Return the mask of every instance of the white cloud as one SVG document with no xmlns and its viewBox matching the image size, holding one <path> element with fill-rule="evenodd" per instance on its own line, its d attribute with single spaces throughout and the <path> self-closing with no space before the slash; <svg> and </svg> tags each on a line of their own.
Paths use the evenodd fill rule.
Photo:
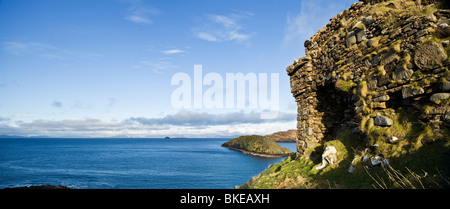
<svg viewBox="0 0 450 209">
<path fill-rule="evenodd" d="M 141 15 L 132 14 L 130 15 L 125 17 L 126 19 L 135 23 L 151 23 L 152 21 L 148 18 Z"/>
<path fill-rule="evenodd" d="M 170 60 L 170 58 L 158 58 L 160 59 L 142 61 L 137 65 L 132 66 L 135 68 L 147 69 L 151 69 L 154 73 L 160 73 L 168 70 L 177 68 L 179 66 L 174 65 Z"/>
<path fill-rule="evenodd" d="M 166 136 L 181 137 L 227 137 L 252 134 L 266 135 L 277 131 L 295 128 L 296 123 L 295 120 L 296 113 L 280 113 L 276 119 L 272 120 L 261 120 L 259 117 L 261 113 L 255 112 L 246 113 L 242 112 L 235 112 L 219 114 L 182 110 L 177 113 L 160 117 L 149 118 L 143 117 L 133 117 L 120 121 L 106 121 L 92 118 L 63 120 L 36 120 L 29 122 L 23 122 L 19 121 L 13 122 L 8 118 L 0 117 L 0 125 L 0 134 L 28 136 L 32 136 L 45 135 L 53 137 L 112 137 L 116 136 L 137 137 L 162 137 Z"/>
<path fill-rule="evenodd" d="M 251 38 L 252 34 L 245 32 L 242 26 L 239 21 L 243 19 L 254 15 L 249 12 L 241 12 L 239 13 L 234 13 L 227 16 L 225 15 L 209 14 L 204 16 L 198 26 L 191 29 L 194 35 L 194 36 L 200 39 L 213 42 L 225 42 L 229 41 L 242 42 L 246 42 Z"/>
<path fill-rule="evenodd" d="M 160 118 L 147 118 L 143 117 L 133 118 L 126 120 L 130 122 L 135 122 L 146 125 L 168 124 L 169 125 L 192 126 L 211 126 L 220 125 L 243 124 L 247 123 L 250 124 L 257 124 L 275 122 L 279 122 L 294 121 L 296 118 L 296 113 L 289 113 L 279 112 L 277 116 L 271 120 L 261 120 L 261 112 L 251 112 L 247 113 L 243 112 L 235 112 L 219 114 L 213 114 L 205 112 L 199 112 L 184 110 L 180 110 L 178 113 Z"/>
<path fill-rule="evenodd" d="M 171 50 L 166 50 L 160 51 L 164 54 L 170 55 L 173 54 L 182 54 L 186 53 L 186 51 L 179 49 L 169 49 Z"/>
<path fill-rule="evenodd" d="M 94 58 L 102 57 L 102 55 L 98 54 L 82 52 L 78 51 L 70 50 L 54 46 L 50 44 L 38 42 L 25 42 L 9 41 L 4 42 L 0 42 L 0 45 L 3 50 L 11 54 L 18 55 L 28 55 L 26 54 L 36 55 L 42 58 L 50 60 L 65 60 L 77 58 L 87 59 Z"/>
<path fill-rule="evenodd" d="M 138 0 L 130 0 L 125 2 L 130 4 L 130 5 L 127 9 L 127 14 L 125 15 L 125 19 L 138 24 L 148 24 L 153 22 L 151 18 L 151 16 L 153 16 L 157 15 L 161 13 L 160 11 L 148 5 L 146 5 L 144 1 Z"/>
</svg>

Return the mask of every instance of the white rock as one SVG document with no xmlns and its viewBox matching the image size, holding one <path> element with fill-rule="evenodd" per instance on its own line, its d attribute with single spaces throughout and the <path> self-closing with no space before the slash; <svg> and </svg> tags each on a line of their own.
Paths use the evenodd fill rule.
<svg viewBox="0 0 450 209">
<path fill-rule="evenodd" d="M 348 173 L 352 173 L 354 170 L 354 166 L 352 165 L 350 165 L 348 169 Z"/>
<path fill-rule="evenodd" d="M 379 165 L 377 164 L 385 165 L 389 163 L 388 159 L 384 159 L 384 158 L 380 156 L 377 156 L 373 157 L 369 160 L 371 160 L 371 164 L 374 165 Z"/>
<path fill-rule="evenodd" d="M 383 159 L 383 158 L 379 156 L 377 156 L 370 158 L 370 160 L 372 165 L 377 165 L 381 163 Z"/>
<path fill-rule="evenodd" d="M 392 143 L 393 143 L 399 140 L 397 137 L 393 136 L 389 137 L 389 142 Z"/>
<path fill-rule="evenodd" d="M 354 171 L 355 167 L 354 166 L 356 158 L 356 156 L 352 161 L 348 169 L 348 172 L 351 173 Z"/>
<path fill-rule="evenodd" d="M 446 23 L 442 23 L 438 25 L 438 26 L 442 28 L 446 28 L 450 26 Z"/>
<path fill-rule="evenodd" d="M 369 160 L 369 157 L 366 155 L 364 155 L 362 159 L 363 162 L 365 162 Z"/>
<path fill-rule="evenodd" d="M 337 151 L 335 147 L 333 146 L 327 146 L 324 151 L 322 155 L 322 165 L 319 166 L 315 168 L 315 169 L 319 170 L 324 168 L 327 164 L 328 163 L 332 165 L 333 164 L 337 161 Z"/>
</svg>

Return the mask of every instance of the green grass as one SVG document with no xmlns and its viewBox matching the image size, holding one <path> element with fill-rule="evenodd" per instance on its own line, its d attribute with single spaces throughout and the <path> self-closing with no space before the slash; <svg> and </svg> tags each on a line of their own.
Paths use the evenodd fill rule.
<svg viewBox="0 0 450 209">
<path fill-rule="evenodd" d="M 337 89 L 338 89 L 345 92 L 350 92 L 351 89 L 355 86 L 357 85 L 352 81 L 354 80 L 347 80 L 349 81 L 342 80 L 338 80 L 340 81 L 337 81 L 335 85 Z"/>
<path fill-rule="evenodd" d="M 358 140 L 351 130 L 347 129 L 339 133 L 334 140 L 329 141 L 310 149 L 321 152 L 325 146 L 335 146 L 339 153 L 337 163 L 333 165 L 329 165 L 321 170 L 314 169 L 322 163 L 320 157 L 310 158 L 303 156 L 296 159 L 289 157 L 278 164 L 273 165 L 238 188 L 245 189 L 282 189 L 305 188 L 384 188 L 450 188 L 450 167 L 448 163 L 450 159 L 450 141 L 448 128 L 442 136 L 436 136 L 429 125 L 420 123 L 420 112 L 412 112 L 401 109 L 390 116 L 395 123 L 390 127 L 378 127 L 373 125 L 373 118 L 367 117 L 361 121 L 362 130 L 368 135 L 368 140 Z M 389 161 L 389 166 L 380 166 L 369 169 L 364 167 L 370 165 L 370 161 L 362 162 L 363 155 L 373 156 L 382 153 Z M 368 154 L 364 152 L 366 145 L 378 144 L 375 153 Z M 393 144 L 388 142 L 388 135 L 395 135 L 401 140 L 397 143 Z M 352 173 L 348 173 L 347 169 L 352 162 L 355 168 Z M 313 150 L 308 150 L 304 153 L 313 153 Z"/>
<path fill-rule="evenodd" d="M 223 144 L 222 146 L 240 149 L 252 152 L 264 154 L 282 155 L 289 154 L 293 154 L 293 153 L 290 149 L 282 147 L 275 142 L 263 136 L 253 135 L 249 135 L 251 136 L 241 136 L 231 140 Z"/>
<path fill-rule="evenodd" d="M 411 0 L 402 1 L 404 0 L 393 0 L 389 1 L 383 2 L 373 5 L 369 10 L 370 15 L 384 16 L 386 17 L 385 21 L 381 25 L 383 29 L 389 27 L 391 27 L 400 21 L 398 21 L 401 17 L 408 16 L 424 16 L 432 14 L 437 10 L 437 6 L 424 6 L 421 8 L 417 7 L 416 3 Z M 394 2 L 398 9 L 395 9 L 385 6 L 390 2 Z"/>
</svg>

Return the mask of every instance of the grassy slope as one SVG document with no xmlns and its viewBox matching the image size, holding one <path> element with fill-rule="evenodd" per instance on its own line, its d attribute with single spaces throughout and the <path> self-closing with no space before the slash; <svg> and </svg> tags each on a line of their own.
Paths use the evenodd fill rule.
<svg viewBox="0 0 450 209">
<path fill-rule="evenodd" d="M 311 148 L 309 152 L 324 150 L 323 146 L 335 146 L 338 151 L 338 163 L 320 170 L 314 169 L 322 163 L 320 157 L 311 159 L 304 157 L 297 159 L 289 157 L 278 164 L 274 164 L 239 188 L 241 188 L 320 188 L 450 188 L 450 162 L 450 142 L 448 130 L 446 134 L 438 136 L 430 132 L 428 125 L 419 122 L 418 113 L 403 110 L 399 110 L 392 118 L 395 124 L 390 127 L 376 127 L 366 123 L 364 131 L 368 134 L 368 141 L 355 140 L 352 131 L 348 129 L 340 133 L 335 140 L 330 141 L 319 147 Z M 389 160 L 389 166 L 380 166 L 369 169 L 364 167 L 370 165 L 370 161 L 362 162 L 363 155 L 370 157 L 381 153 Z M 393 144 L 389 143 L 386 136 L 394 133 L 400 138 L 400 142 Z M 373 153 L 365 153 L 365 144 L 379 144 Z M 355 169 L 351 174 L 347 171 L 352 161 Z"/>
<path fill-rule="evenodd" d="M 223 144 L 222 146 L 227 147 L 235 148 L 245 150 L 250 152 L 266 154 L 281 155 L 287 154 L 291 154 L 293 153 L 290 149 L 282 147 L 275 142 L 265 137 L 256 135 L 252 135 L 250 136 L 241 136 L 231 140 Z"/>
</svg>

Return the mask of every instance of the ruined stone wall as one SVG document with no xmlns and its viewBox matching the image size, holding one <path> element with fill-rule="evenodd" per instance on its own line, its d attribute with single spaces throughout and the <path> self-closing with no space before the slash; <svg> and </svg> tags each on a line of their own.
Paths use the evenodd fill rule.
<svg viewBox="0 0 450 209">
<path fill-rule="evenodd" d="M 348 9 L 333 17 L 327 25 L 304 43 L 306 56 L 294 61 L 286 70 L 290 78 L 292 92 L 298 105 L 297 150 L 300 156 L 306 148 L 312 147 L 321 142 L 332 139 L 340 131 L 350 128 L 356 133 L 360 132 L 358 126 L 362 118 L 369 116 L 377 119 L 375 125 L 389 125 L 389 114 L 401 107 L 415 107 L 424 111 L 422 120 L 432 124 L 433 131 L 438 132 L 444 127 L 448 127 L 450 118 L 449 98 L 450 94 L 449 52 L 450 29 L 449 24 L 450 10 L 436 8 L 436 1 L 425 1 L 397 0 L 391 1 L 365 0 L 354 4 Z"/>
</svg>

